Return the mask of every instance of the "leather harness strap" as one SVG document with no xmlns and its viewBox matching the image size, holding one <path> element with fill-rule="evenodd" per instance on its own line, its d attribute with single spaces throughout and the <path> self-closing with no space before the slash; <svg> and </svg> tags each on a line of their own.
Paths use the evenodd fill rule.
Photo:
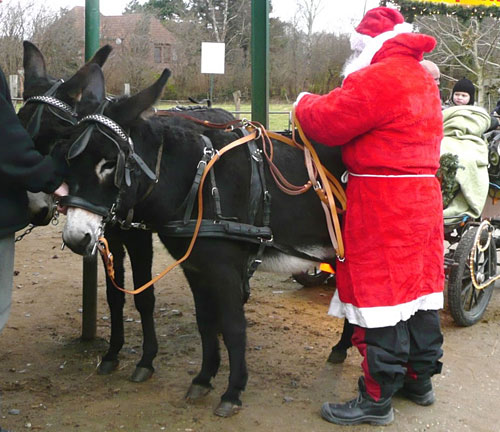
<svg viewBox="0 0 500 432">
<path fill-rule="evenodd" d="M 204 182 L 208 173 L 213 166 L 220 158 L 225 153 L 252 140 L 256 139 L 258 132 L 254 131 L 248 135 L 236 140 L 229 144 L 213 155 L 212 159 L 208 162 L 202 175 L 200 182 L 200 186 L 198 190 L 198 206 L 199 210 L 194 229 L 194 233 L 188 248 L 184 256 L 170 265 L 164 270 L 150 281 L 137 289 L 131 290 L 127 290 L 117 285 L 113 278 L 110 278 L 114 286 L 121 291 L 126 293 L 135 295 L 140 293 L 155 283 L 180 264 L 188 259 L 191 253 L 199 233 L 202 222 L 203 197 L 202 194 Z M 112 256 L 105 240 L 101 237 L 99 239 L 97 247 L 101 254 L 107 269 L 112 263 Z"/>
<path fill-rule="evenodd" d="M 346 201 L 345 194 L 338 181 L 334 182 L 334 186 L 341 187 L 332 189 L 332 185 L 329 180 L 314 148 L 305 135 L 295 115 L 295 108 L 292 112 L 293 123 L 296 127 L 303 142 L 307 150 L 306 155 L 306 159 L 311 158 L 316 168 L 321 180 L 322 184 L 318 182 L 315 177 L 310 179 L 314 185 L 314 190 L 319 194 L 325 194 L 327 199 L 328 205 L 322 199 L 323 208 L 325 212 L 330 239 L 337 253 L 337 258 L 342 261 L 345 259 L 344 254 L 344 248 L 340 224 L 337 212 L 332 210 L 335 209 L 334 190 L 339 194 L 341 191 L 344 201 L 344 206 Z M 308 171 L 312 171 L 309 166 Z"/>
<path fill-rule="evenodd" d="M 174 268 L 188 259 L 203 225 L 202 236 L 223 236 L 240 240 L 247 236 L 247 241 L 254 242 L 258 240 L 260 245 L 257 256 L 249 266 L 248 275 L 251 276 L 260 263 L 265 247 L 273 245 L 272 233 L 269 227 L 270 219 L 270 196 L 265 187 L 265 179 L 262 164 L 257 168 L 264 192 L 264 201 L 263 228 L 229 221 L 211 221 L 203 220 L 203 187 L 207 174 L 211 172 L 212 184 L 216 190 L 215 179 L 211 169 L 223 154 L 237 147 L 261 138 L 263 143 L 263 151 L 268 161 L 273 177 L 282 190 L 292 195 L 303 193 L 313 187 L 321 200 L 326 216 L 329 234 L 339 260 L 344 260 L 344 248 L 341 235 L 340 225 L 336 210 L 334 195 L 344 210 L 346 201 L 344 192 L 339 182 L 323 167 L 313 146 L 305 136 L 293 113 L 293 121 L 305 146 L 301 146 L 295 139 L 295 131 L 290 139 L 266 130 L 263 126 L 256 122 L 248 122 L 247 126 L 254 131 L 230 143 L 218 151 L 210 151 L 204 152 L 204 158 L 200 161 L 190 194 L 194 196 L 191 192 L 197 188 L 198 214 L 196 221 L 187 219 L 191 213 L 194 206 L 194 198 L 188 198 L 182 227 L 176 226 L 177 222 L 166 226 L 171 230 L 171 236 L 185 236 L 186 229 L 193 234 L 186 253 L 149 282 L 134 290 L 127 290 L 119 287 L 111 276 L 112 283 L 118 289 L 129 294 L 138 294 L 158 281 Z M 293 185 L 287 181 L 272 162 L 273 158 L 273 148 L 271 138 L 276 139 L 289 145 L 304 149 L 306 165 L 310 180 L 303 186 Z M 100 238 L 98 242 L 98 248 L 108 269 L 112 264 L 112 256 L 104 239 Z M 215 128 L 222 129 L 232 128 L 239 120 L 223 124 L 216 124 Z M 173 114 L 184 117 L 209 127 L 210 122 L 202 121 L 180 113 Z M 208 137 L 205 141 L 206 148 L 213 148 Z M 220 215 L 220 204 L 216 205 L 216 214 Z M 321 180 L 321 184 L 317 179 L 318 174 Z M 312 257 L 303 254 L 307 259 Z"/>
<path fill-rule="evenodd" d="M 237 119 L 226 123 L 217 123 L 211 122 L 207 120 L 201 120 L 197 118 L 183 113 L 178 111 L 164 110 L 156 110 L 154 114 L 159 116 L 176 117 L 180 117 L 191 121 L 198 124 L 203 125 L 210 128 L 217 129 L 233 129 L 237 125 L 241 125 L 241 120 Z"/>
</svg>

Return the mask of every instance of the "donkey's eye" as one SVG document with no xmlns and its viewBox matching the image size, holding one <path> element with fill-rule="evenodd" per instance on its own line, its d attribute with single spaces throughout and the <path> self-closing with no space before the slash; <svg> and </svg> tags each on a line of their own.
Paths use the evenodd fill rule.
<svg viewBox="0 0 500 432">
<path fill-rule="evenodd" d="M 107 178 L 114 172 L 116 165 L 116 160 L 110 160 L 102 159 L 96 166 L 95 171 L 98 178 L 100 182 L 102 182 Z"/>
<path fill-rule="evenodd" d="M 107 161 L 101 166 L 101 170 L 103 171 L 108 170 L 114 170 L 114 169 L 116 165 L 116 161 Z"/>
</svg>

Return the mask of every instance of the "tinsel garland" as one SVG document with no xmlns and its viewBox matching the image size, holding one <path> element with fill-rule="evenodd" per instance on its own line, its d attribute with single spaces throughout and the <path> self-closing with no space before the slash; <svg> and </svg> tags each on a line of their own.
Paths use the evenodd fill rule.
<svg viewBox="0 0 500 432">
<path fill-rule="evenodd" d="M 454 198 L 459 188 L 459 185 L 456 179 L 457 170 L 464 167 L 459 165 L 458 156 L 450 153 L 444 153 L 440 158 L 440 167 L 438 170 L 436 175 L 440 181 L 443 201 L 443 208 L 446 208 Z"/>
<path fill-rule="evenodd" d="M 387 6 L 387 2 L 399 6 L 400 11 L 405 18 L 407 22 L 413 22 L 415 17 L 432 15 L 455 16 L 464 21 L 474 18 L 481 20 L 485 18 L 491 18 L 500 19 L 500 7 L 493 6 L 489 7 L 485 6 L 464 6 L 441 3 L 419 2 L 408 0 L 380 0 L 380 6 Z"/>
</svg>

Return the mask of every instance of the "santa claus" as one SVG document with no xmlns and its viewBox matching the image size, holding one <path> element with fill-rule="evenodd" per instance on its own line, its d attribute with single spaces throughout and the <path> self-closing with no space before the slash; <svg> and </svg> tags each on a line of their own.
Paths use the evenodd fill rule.
<svg viewBox="0 0 500 432">
<path fill-rule="evenodd" d="M 393 420 L 391 397 L 398 390 L 419 405 L 429 405 L 435 401 L 430 377 L 441 370 L 442 342 L 438 311 L 443 305 L 444 272 L 443 257 L 443 213 L 440 186 L 435 175 L 438 168 L 443 127 L 439 91 L 432 77 L 420 64 L 424 53 L 432 51 L 437 42 L 431 36 L 415 33 L 397 10 L 381 7 L 368 11 L 357 28 L 352 45 L 354 56 L 347 64 L 343 84 L 326 95 L 302 94 L 296 105 L 296 115 L 304 131 L 309 138 L 328 146 L 342 145 L 342 158 L 348 170 L 347 205 L 343 229 L 345 248 L 345 260 L 337 263 L 337 290 L 331 302 L 329 314 L 345 318 L 355 326 L 352 341 L 364 358 L 362 365 L 364 375 L 359 379 L 359 398 L 344 404 L 325 403 L 322 408 L 322 417 L 336 424 L 356 424 L 366 422 L 386 425 Z"/>
</svg>

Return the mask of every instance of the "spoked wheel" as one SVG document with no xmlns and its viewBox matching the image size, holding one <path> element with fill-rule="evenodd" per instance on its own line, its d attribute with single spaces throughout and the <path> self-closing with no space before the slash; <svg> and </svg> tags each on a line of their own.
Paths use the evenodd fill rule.
<svg viewBox="0 0 500 432">
<path fill-rule="evenodd" d="M 479 227 L 473 227 L 464 233 L 457 246 L 453 259 L 455 261 L 450 270 L 448 282 L 448 307 L 455 322 L 461 326 L 471 326 L 480 320 L 484 314 L 493 292 L 494 282 L 482 289 L 477 289 L 473 284 L 470 268 L 470 257 L 471 251 L 474 246 L 475 238 Z M 479 243 L 479 247 L 474 250 L 473 271 L 476 281 L 480 284 L 488 280 L 496 274 L 497 260 L 495 241 L 492 237 L 486 250 L 480 250 L 487 245 L 488 239 L 487 232 L 483 231 Z"/>
<path fill-rule="evenodd" d="M 331 273 L 321 271 L 318 267 L 314 267 L 304 272 L 296 273 L 292 275 L 295 280 L 299 283 L 305 287 L 312 287 L 321 285 L 325 283 L 332 275 Z"/>
</svg>

